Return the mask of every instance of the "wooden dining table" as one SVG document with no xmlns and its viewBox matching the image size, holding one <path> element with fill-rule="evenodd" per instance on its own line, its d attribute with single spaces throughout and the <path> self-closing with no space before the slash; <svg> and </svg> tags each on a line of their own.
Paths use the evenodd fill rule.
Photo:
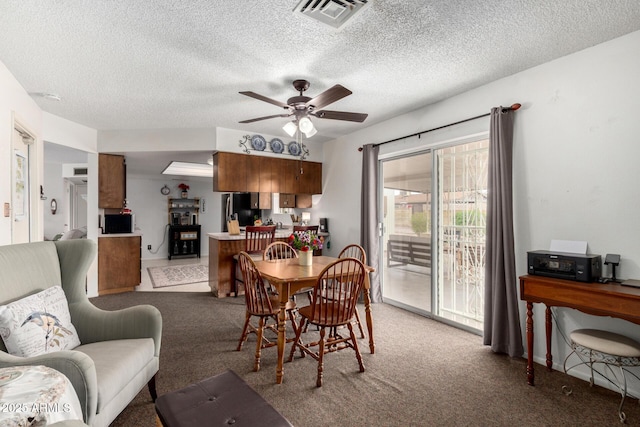
<svg viewBox="0 0 640 427">
<path fill-rule="evenodd" d="M 299 265 L 299 260 L 295 258 L 281 260 L 259 261 L 255 262 L 257 268 L 263 278 L 276 288 L 280 297 L 280 311 L 278 317 L 278 338 L 277 342 L 278 358 L 276 373 L 276 384 L 282 384 L 284 374 L 284 356 L 286 340 L 286 318 L 285 305 L 292 295 L 304 288 L 313 287 L 324 268 L 339 258 L 324 256 L 314 256 L 312 265 L 308 266 Z M 368 273 L 364 280 L 363 292 L 370 351 L 373 355 L 375 350 L 373 334 L 373 326 L 371 312 L 371 301 L 369 293 L 370 283 Z M 375 271 L 373 267 L 365 266 L 367 273 Z"/>
</svg>

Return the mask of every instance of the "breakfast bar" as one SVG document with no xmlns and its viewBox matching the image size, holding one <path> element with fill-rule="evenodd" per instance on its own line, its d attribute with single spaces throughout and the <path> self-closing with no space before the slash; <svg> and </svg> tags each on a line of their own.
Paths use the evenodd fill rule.
<svg viewBox="0 0 640 427">
<path fill-rule="evenodd" d="M 231 235 L 227 232 L 221 232 L 217 233 L 208 233 L 209 239 L 209 285 L 214 296 L 220 298 L 233 296 L 233 282 L 235 279 L 234 256 L 245 249 L 245 237 L 244 233 L 237 235 Z M 286 240 L 292 232 L 291 228 L 276 229 L 275 240 Z"/>
</svg>

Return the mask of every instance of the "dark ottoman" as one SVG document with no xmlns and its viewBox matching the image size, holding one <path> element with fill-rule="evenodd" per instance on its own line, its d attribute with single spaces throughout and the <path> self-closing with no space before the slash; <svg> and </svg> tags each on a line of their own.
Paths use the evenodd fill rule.
<svg viewBox="0 0 640 427">
<path fill-rule="evenodd" d="M 155 403 L 156 412 L 164 427 L 185 427 L 216 426 L 255 427 L 260 426 L 277 427 L 282 426 L 292 427 L 291 423 L 287 420 L 231 369 L 223 373 L 191 385 L 179 390 L 168 393 L 158 397 Z"/>
</svg>

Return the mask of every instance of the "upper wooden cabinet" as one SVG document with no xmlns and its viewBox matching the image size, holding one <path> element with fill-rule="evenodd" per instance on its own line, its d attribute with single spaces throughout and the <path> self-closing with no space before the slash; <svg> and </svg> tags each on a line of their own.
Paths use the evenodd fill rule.
<svg viewBox="0 0 640 427">
<path fill-rule="evenodd" d="M 300 164 L 298 188 L 297 194 L 322 194 L 322 164 L 314 162 L 301 161 Z"/>
<path fill-rule="evenodd" d="M 121 155 L 99 154 L 98 171 L 99 175 L 98 179 L 99 183 L 99 208 L 107 208 L 122 209 L 124 205 L 126 197 L 126 170 L 125 157 Z"/>
<path fill-rule="evenodd" d="M 254 192 L 260 192 L 261 176 L 261 158 L 257 156 L 246 156 L 246 190 L 243 191 Z"/>
<path fill-rule="evenodd" d="M 218 152 L 213 155 L 213 191 L 223 192 L 227 191 L 236 192 L 243 192 L 247 191 L 247 160 L 249 156 L 243 154 L 239 154 L 222 152 Z"/>
<path fill-rule="evenodd" d="M 213 192 L 248 192 L 271 193 L 304 194 L 322 194 L 322 164 L 320 163 L 272 157 L 222 152 L 218 152 L 213 155 L 214 163 Z"/>
</svg>

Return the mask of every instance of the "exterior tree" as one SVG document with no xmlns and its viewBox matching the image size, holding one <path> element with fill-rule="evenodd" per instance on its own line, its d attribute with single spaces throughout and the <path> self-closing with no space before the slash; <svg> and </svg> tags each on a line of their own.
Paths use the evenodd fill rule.
<svg viewBox="0 0 640 427">
<path fill-rule="evenodd" d="M 413 231 L 419 236 L 427 232 L 428 228 L 428 218 L 426 212 L 417 212 L 412 215 L 411 220 L 411 226 Z"/>
</svg>

